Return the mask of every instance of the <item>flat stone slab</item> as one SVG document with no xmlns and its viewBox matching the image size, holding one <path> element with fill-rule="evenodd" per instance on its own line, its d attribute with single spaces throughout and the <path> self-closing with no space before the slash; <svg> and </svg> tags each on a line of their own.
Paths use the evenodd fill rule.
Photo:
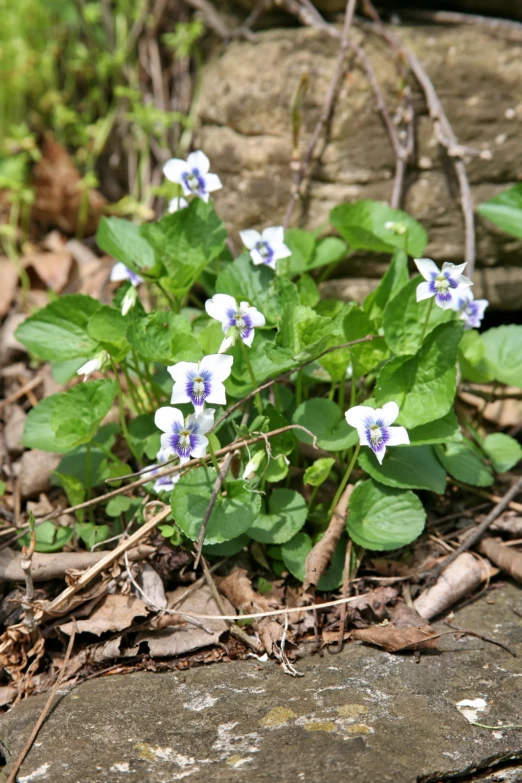
<svg viewBox="0 0 522 783">
<path fill-rule="evenodd" d="M 502 730 L 499 724 L 522 724 L 522 622 L 512 608 L 522 609 L 522 591 L 509 583 L 459 612 L 454 624 L 500 640 L 518 652 L 517 659 L 498 647 L 475 638 L 443 637 L 440 652 L 423 653 L 418 664 L 412 655 L 391 655 L 358 643 L 346 645 L 341 655 L 303 656 L 296 665 L 305 676 L 295 679 L 285 675 L 273 662 L 259 663 L 256 659 L 159 674 L 146 673 L 101 677 L 64 691 L 21 768 L 19 783 L 167 783 L 185 779 L 190 783 L 241 781 L 252 783 L 429 783 L 464 775 L 467 781 L 475 770 L 491 770 L 487 780 L 522 781 L 522 730 Z M 42 695 L 23 702 L 0 720 L 0 738 L 8 761 L 17 757 L 46 699 Z M 472 726 L 455 706 L 462 699 L 484 699 L 488 708 L 476 720 L 499 728 L 493 731 Z M 491 765 L 515 762 L 507 771 L 492 773 Z"/>
</svg>

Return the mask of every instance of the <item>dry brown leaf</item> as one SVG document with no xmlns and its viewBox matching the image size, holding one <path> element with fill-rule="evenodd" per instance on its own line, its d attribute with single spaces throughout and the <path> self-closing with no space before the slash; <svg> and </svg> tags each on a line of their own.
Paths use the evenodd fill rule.
<svg viewBox="0 0 522 783">
<path fill-rule="evenodd" d="M 516 539 L 522 538 L 522 516 L 521 516 L 515 512 L 506 512 L 500 516 L 489 528 L 490 532 L 500 532 L 508 534 L 511 538 Z"/>
<path fill-rule="evenodd" d="M 18 284 L 19 275 L 17 266 L 14 262 L 7 258 L 0 258 L 0 318 L 4 317 L 7 313 L 12 302 L 15 296 Z"/>
<path fill-rule="evenodd" d="M 348 510 L 348 505 L 350 496 L 353 489 L 353 485 L 348 485 L 341 496 L 334 511 L 328 526 L 323 536 L 314 546 L 308 555 L 305 562 L 305 576 L 303 586 L 305 591 L 311 586 L 316 586 L 331 560 L 338 542 L 345 529 Z"/>
<path fill-rule="evenodd" d="M 217 580 L 220 591 L 229 599 L 236 608 L 246 613 L 251 613 L 269 611 L 272 607 L 268 600 L 254 591 L 245 569 L 234 569 L 229 575 Z M 278 622 L 270 618 L 262 618 L 254 622 L 254 626 L 267 653 L 272 654 L 273 644 L 282 638 L 283 629 Z"/>
<path fill-rule="evenodd" d="M 33 169 L 33 184 L 35 191 L 35 198 L 32 209 L 32 217 L 44 226 L 56 226 L 68 234 L 75 234 L 79 227 L 79 216 L 84 196 L 82 187 L 80 174 L 74 165 L 69 154 L 51 135 L 47 133 L 42 148 L 42 157 Z M 87 215 L 83 225 L 83 233 L 88 236 L 95 233 L 106 202 L 105 198 L 95 190 L 89 190 L 87 194 Z"/>
<path fill-rule="evenodd" d="M 144 601 L 134 596 L 124 596 L 120 594 L 112 594 L 105 597 L 96 607 L 88 619 L 76 621 L 78 634 L 87 632 L 99 636 L 106 631 L 122 631 L 130 627 L 136 617 L 147 617 L 149 610 Z M 61 630 L 68 635 L 72 633 L 73 623 L 69 622 L 60 626 Z"/>
<path fill-rule="evenodd" d="M 517 581 L 522 582 L 522 552 L 518 551 L 511 547 L 507 546 L 492 538 L 486 538 L 480 544 L 479 549 L 481 553 L 485 555 L 494 563 Z"/>
<path fill-rule="evenodd" d="M 228 625 L 224 620 L 204 620 L 204 627 L 212 632 L 210 634 L 203 628 L 188 624 L 172 626 L 155 632 L 146 631 L 137 636 L 135 646 L 123 654 L 126 656 L 133 656 L 146 651 L 153 657 L 177 656 L 200 648 L 215 644 L 219 641 L 221 635 L 227 631 Z M 201 614 L 220 614 L 219 609 L 208 587 L 204 585 L 175 607 L 182 612 Z M 184 586 L 167 595 L 170 606 L 188 590 Z M 234 614 L 234 608 L 225 598 L 224 603 L 227 614 Z"/>
<path fill-rule="evenodd" d="M 361 611 L 365 609 L 370 608 L 375 615 L 380 619 L 384 618 L 385 611 L 388 604 L 396 599 L 398 594 L 396 588 L 389 586 L 380 586 L 365 593 L 359 596 L 354 600 L 352 599 L 348 607 L 352 610 L 355 609 Z"/>
<path fill-rule="evenodd" d="M 392 609 L 390 620 L 393 625 L 398 628 L 422 628 L 425 624 L 425 619 L 421 617 L 417 612 L 402 600 Z"/>
<path fill-rule="evenodd" d="M 504 399 L 493 402 L 488 402 L 484 407 L 484 400 L 468 392 L 460 392 L 459 397 L 466 403 L 474 408 L 479 409 L 483 418 L 501 428 L 513 427 L 519 425 L 522 418 L 522 401 L 514 399 Z M 507 394 L 511 393 L 515 394 L 519 392 L 517 388 L 508 386 L 503 388 L 503 392 Z M 486 386 L 477 386 L 477 389 L 490 393 L 492 388 Z"/>
<path fill-rule="evenodd" d="M 153 567 L 148 563 L 143 563 L 142 570 L 136 581 L 143 591 L 143 599 L 154 608 L 159 608 L 164 609 L 167 605 L 167 600 L 162 579 Z"/>
<path fill-rule="evenodd" d="M 434 630 L 428 625 L 418 628 L 399 628 L 391 624 L 384 626 L 379 626 L 363 629 L 357 629 L 352 632 L 352 638 L 383 648 L 388 652 L 398 652 L 404 650 L 419 650 L 436 649 L 438 645 L 438 638 Z"/>
<path fill-rule="evenodd" d="M 440 614 L 464 597 L 475 590 L 481 583 L 489 578 L 491 573 L 486 561 L 479 560 L 469 552 L 463 552 L 444 570 L 434 585 L 423 592 L 414 602 L 414 607 L 420 616 L 428 620 Z"/>
<path fill-rule="evenodd" d="M 71 275 L 74 262 L 70 253 L 66 251 L 62 250 L 57 252 L 33 253 L 29 254 L 24 258 L 23 265 L 26 269 L 34 271 L 39 279 L 46 287 L 51 289 L 56 292 L 61 292 L 67 284 Z"/>
</svg>

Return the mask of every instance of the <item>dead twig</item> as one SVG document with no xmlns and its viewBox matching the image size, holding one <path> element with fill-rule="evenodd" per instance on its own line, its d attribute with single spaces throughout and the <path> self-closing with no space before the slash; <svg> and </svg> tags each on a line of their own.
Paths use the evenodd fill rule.
<svg viewBox="0 0 522 783">
<path fill-rule="evenodd" d="M 39 373 L 23 385 L 15 392 L 5 399 L 0 401 L 0 411 L 9 405 L 15 402 L 42 383 L 44 379 L 43 373 Z"/>
<path fill-rule="evenodd" d="M 6 783 L 15 783 L 17 774 L 23 762 L 30 750 L 50 710 L 56 694 L 60 686 L 68 664 L 72 651 L 76 634 L 76 622 L 73 617 L 73 627 L 64 659 L 56 681 L 51 691 L 44 707 L 27 741 L 13 766 L 7 779 Z"/>
<path fill-rule="evenodd" d="M 341 37 L 339 53 L 323 104 L 318 121 L 313 132 L 307 149 L 300 163 L 292 161 L 297 167 L 295 179 L 292 186 L 292 191 L 283 222 L 284 229 L 288 227 L 296 204 L 300 197 L 300 187 L 308 171 L 316 147 L 331 114 L 335 97 L 344 69 L 344 64 L 349 45 L 350 34 L 356 2 L 356 0 L 347 0 L 343 28 Z M 317 19 L 308 8 L 308 12 L 315 21 L 318 25 Z"/>
<path fill-rule="evenodd" d="M 350 586 L 351 566 L 352 542 L 350 538 L 347 543 L 345 558 L 343 577 L 342 596 L 345 599 L 348 595 Z M 335 653 L 340 653 L 343 647 L 344 635 L 346 622 L 347 604 L 342 604 L 340 609 L 339 630 L 339 636 L 336 648 L 335 649 Z"/>
<path fill-rule="evenodd" d="M 486 642 L 500 647 L 506 651 L 514 657 L 518 657 L 517 656 L 516 652 L 501 642 L 497 640 L 474 631 L 470 631 L 465 629 L 456 628 L 453 624 L 446 620 L 446 625 L 451 628 L 453 632 L 460 633 L 467 635 L 472 636 Z"/>
<path fill-rule="evenodd" d="M 406 18 L 432 23 L 439 25 L 464 25 L 485 28 L 483 29 L 497 37 L 501 37 L 507 40 L 522 42 L 522 25 L 520 22 L 474 14 L 446 11 L 405 8 L 398 8 L 398 13 Z"/>
<path fill-rule="evenodd" d="M 305 576 L 303 584 L 303 590 L 306 591 L 311 585 L 316 586 L 327 567 L 332 557 L 338 542 L 345 529 L 348 510 L 349 499 L 353 489 L 353 485 L 349 485 L 344 491 L 333 513 L 327 528 L 323 536 L 313 547 L 306 558 L 305 565 Z"/>
<path fill-rule="evenodd" d="M 194 563 L 194 570 L 196 570 L 200 562 L 207 526 L 218 496 L 229 469 L 231 463 L 234 456 L 234 452 L 230 452 L 226 457 L 222 464 L 219 472 L 216 478 L 209 502 L 207 506 L 201 527 L 197 543 L 196 551 L 196 555 Z"/>
<path fill-rule="evenodd" d="M 432 580 L 438 577 L 447 567 L 451 563 L 461 554 L 469 549 L 480 541 L 484 534 L 495 520 L 505 509 L 515 496 L 522 491 L 522 477 L 520 477 L 505 494 L 487 516 L 483 522 L 471 533 L 457 549 L 433 569 L 420 576 Z"/>
<path fill-rule="evenodd" d="M 36 545 L 36 531 L 34 525 L 34 518 L 31 512 L 30 519 L 30 543 L 29 548 L 23 545 L 20 561 L 20 566 L 23 572 L 26 586 L 25 594 L 22 599 L 22 606 L 24 610 L 24 622 L 30 635 L 32 635 L 36 628 L 34 601 L 35 595 L 34 584 L 31 570 L 32 564 L 32 559 Z"/>
</svg>

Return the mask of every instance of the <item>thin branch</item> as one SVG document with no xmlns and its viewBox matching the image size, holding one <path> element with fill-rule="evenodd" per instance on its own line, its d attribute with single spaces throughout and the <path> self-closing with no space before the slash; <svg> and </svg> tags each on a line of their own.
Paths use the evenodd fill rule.
<svg viewBox="0 0 522 783">
<path fill-rule="evenodd" d="M 30 750 L 50 710 L 56 694 L 62 682 L 72 651 L 76 634 L 76 621 L 74 617 L 72 619 L 73 626 L 67 649 L 60 672 L 43 709 L 27 741 L 13 766 L 7 779 L 6 783 L 15 783 L 17 774 L 23 762 Z"/>
<path fill-rule="evenodd" d="M 8 397 L 3 400 L 0 400 L 0 412 L 4 408 L 16 401 L 31 391 L 43 382 L 44 377 L 43 373 L 39 373 Z"/>
<path fill-rule="evenodd" d="M 313 132 L 306 152 L 300 163 L 295 179 L 283 222 L 284 229 L 288 227 L 296 204 L 300 197 L 299 190 L 309 168 L 316 147 L 332 111 L 334 100 L 340 80 L 344 71 L 344 64 L 349 45 L 350 34 L 356 2 L 356 0 L 347 0 L 343 28 L 341 36 L 340 49 L 318 121 Z M 317 19 L 314 24 L 318 24 Z"/>
<path fill-rule="evenodd" d="M 206 509 L 199 535 L 196 550 L 196 556 L 193 567 L 195 571 L 199 564 L 202 552 L 207 526 L 222 486 L 228 472 L 231 463 L 234 456 L 234 452 L 230 452 L 225 459 L 216 478 L 209 502 Z"/>
<path fill-rule="evenodd" d="M 522 491 L 522 476 L 511 487 L 478 527 L 468 536 L 460 546 L 437 566 L 429 571 L 422 574 L 419 576 L 432 580 L 437 578 L 459 555 L 468 550 L 477 543 L 495 520 L 505 509 L 514 497 Z"/>
<path fill-rule="evenodd" d="M 520 22 L 474 14 L 463 13 L 450 11 L 426 10 L 407 8 L 399 8 L 398 11 L 401 17 L 432 23 L 439 25 L 464 25 L 478 27 L 482 27 L 488 32 L 498 37 L 517 42 L 522 42 L 522 25 Z"/>
</svg>

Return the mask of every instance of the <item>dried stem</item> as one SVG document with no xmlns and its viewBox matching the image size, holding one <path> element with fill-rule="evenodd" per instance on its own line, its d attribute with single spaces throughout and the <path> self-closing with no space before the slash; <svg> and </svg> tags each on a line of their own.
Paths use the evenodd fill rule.
<svg viewBox="0 0 522 783">
<path fill-rule="evenodd" d="M 234 456 L 234 452 L 230 452 L 224 460 L 216 478 L 209 502 L 207 506 L 201 527 L 198 539 L 196 551 L 196 557 L 194 563 L 194 570 L 196 570 L 200 561 L 206 531 L 209 520 L 224 481 L 226 477 L 231 463 Z"/>
<path fill-rule="evenodd" d="M 342 596 L 344 598 L 348 597 L 350 585 L 351 567 L 352 541 L 350 538 L 347 543 L 345 558 L 343 577 Z M 346 603 L 341 605 L 339 624 L 339 635 L 337 645 L 335 652 L 338 653 L 342 651 L 344 638 L 347 608 Z"/>
<path fill-rule="evenodd" d="M 34 518 L 31 513 L 30 526 L 30 544 L 28 549 L 23 545 L 21 556 L 20 565 L 24 576 L 26 587 L 25 595 L 22 600 L 22 605 L 24 609 L 24 622 L 30 635 L 33 633 L 36 627 L 34 603 L 35 594 L 33 578 L 31 573 L 32 563 L 32 559 L 36 545 L 36 531 L 34 525 Z"/>
</svg>

